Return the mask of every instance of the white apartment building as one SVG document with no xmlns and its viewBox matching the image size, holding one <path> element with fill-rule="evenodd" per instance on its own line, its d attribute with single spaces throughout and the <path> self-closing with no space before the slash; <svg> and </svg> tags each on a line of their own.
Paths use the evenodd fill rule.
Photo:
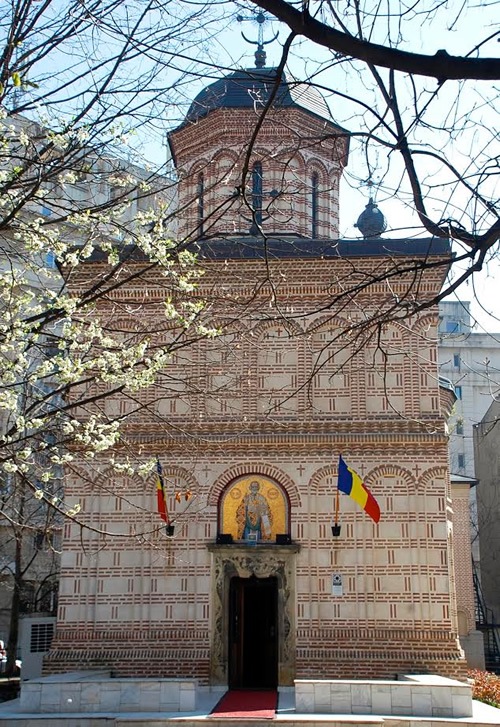
<svg viewBox="0 0 500 727">
<path fill-rule="evenodd" d="M 439 306 L 439 339 L 438 354 L 441 375 L 452 381 L 457 397 L 452 415 L 449 420 L 449 433 L 450 472 L 455 480 L 470 478 L 477 487 L 471 486 L 469 494 L 472 553 L 474 563 L 476 595 L 476 622 L 483 632 L 486 669 L 500 670 L 500 635 L 496 626 L 500 609 L 497 572 L 498 552 L 492 532 L 496 533 L 498 527 L 494 516 L 498 511 L 495 457 L 496 428 L 488 427 L 493 433 L 493 437 L 476 436 L 485 430 L 481 423 L 500 395 L 500 333 L 475 332 L 469 302 L 463 301 L 444 301 Z"/>
<path fill-rule="evenodd" d="M 443 301 L 439 307 L 439 343 L 438 354 L 441 374 L 453 382 L 457 398 L 455 407 L 449 422 L 450 434 L 450 470 L 454 474 L 475 478 L 473 435 L 473 427 L 480 422 L 494 399 L 500 393 L 500 333 L 474 332 L 469 302 L 457 301 Z"/>
</svg>

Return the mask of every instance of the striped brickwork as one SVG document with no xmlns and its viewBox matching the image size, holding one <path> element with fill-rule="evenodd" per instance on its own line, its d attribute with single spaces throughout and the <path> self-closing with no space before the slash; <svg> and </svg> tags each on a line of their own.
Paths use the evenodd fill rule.
<svg viewBox="0 0 500 727">
<path fill-rule="evenodd" d="M 53 672 L 92 666 L 109 667 L 118 675 L 198 677 L 201 683 L 223 683 L 227 676 L 227 582 L 230 574 L 276 575 L 280 591 L 280 681 L 286 685 L 301 677 L 388 677 L 417 670 L 462 677 L 465 667 L 459 645 L 453 558 L 453 509 L 450 494 L 445 417 L 453 401 L 438 385 L 435 309 L 385 326 L 384 318 L 398 301 L 413 301 L 416 292 L 426 300 L 439 293 L 444 267 L 436 266 L 415 274 L 410 258 L 356 257 L 204 260 L 201 285 L 192 295 L 209 303 L 198 322 L 222 329 L 222 335 L 178 347 L 153 388 L 110 398 L 103 404 L 111 417 L 128 414 L 123 441 L 116 451 L 117 461 L 159 455 L 163 465 L 170 513 L 175 522 L 175 537 L 167 538 L 156 511 L 155 481 L 116 473 L 103 461 L 80 461 L 76 455 L 66 492 L 69 501 L 81 505 L 80 520 L 90 528 L 68 523 L 64 547 L 57 633 L 45 671 Z M 273 235 L 312 236 L 312 175 L 318 175 L 317 238 L 338 239 L 338 188 L 348 143 L 333 124 L 295 108 L 270 112 L 255 138 L 251 154 L 246 153 L 258 116 L 248 109 L 216 109 L 195 124 L 182 126 L 169 137 L 178 169 L 182 236 L 190 238 L 247 233 L 252 222 L 251 176 L 242 189 L 242 170 L 262 163 L 262 230 Z M 251 550 L 243 544 L 221 551 L 216 544 L 219 502 L 226 488 L 237 478 L 252 473 L 273 479 L 285 490 L 289 498 L 292 545 Z M 164 299 L 175 296 L 167 278 L 150 271 L 100 302 L 100 317 L 122 336 L 124 346 L 148 334 L 153 344 L 179 340 L 164 314 Z M 341 537 L 331 537 L 338 453 L 363 476 L 381 506 L 381 522 L 375 526 L 348 497 L 341 497 Z M 95 261 L 79 271 L 81 287 L 105 274 L 105 268 Z M 332 575 L 341 575 L 343 594 L 332 594 Z M 195 496 L 188 502 L 182 496 L 188 489 Z M 203 234 L 198 230 L 203 211 Z"/>
<path fill-rule="evenodd" d="M 469 484 L 452 484 L 452 493 L 454 524 L 453 535 L 454 572 L 458 597 L 458 624 L 460 636 L 466 636 L 476 628 L 476 618 L 472 566 L 472 559 L 470 555 L 471 531 L 471 516 L 469 500 L 470 492 Z"/>
<path fill-rule="evenodd" d="M 266 234 L 279 234 L 312 236 L 312 180 L 315 173 L 318 179 L 317 238 L 338 238 L 338 192 L 340 175 L 346 162 L 347 139 L 334 124 L 296 109 L 271 110 L 260 127 L 252 148 L 252 153 L 248 155 L 248 141 L 254 134 L 258 116 L 245 109 L 216 109 L 200 122 L 183 127 L 169 136 L 178 162 L 179 182 L 179 206 L 183 213 L 179 231 L 180 237 L 197 237 L 199 224 L 200 174 L 203 174 L 203 236 L 234 235 L 248 232 L 252 221 L 251 168 L 256 161 L 262 163 L 263 191 L 262 209 L 263 217 L 262 228 Z M 243 187 L 243 171 L 247 170 L 246 183 Z"/>
<path fill-rule="evenodd" d="M 213 680 L 211 630 L 217 575 L 214 571 L 218 503 L 225 488 L 237 477 L 253 472 L 271 477 L 287 491 L 291 507 L 291 537 L 301 550 L 291 555 L 294 596 L 287 601 L 295 631 L 295 677 L 392 677 L 397 673 L 419 670 L 463 677 L 464 664 L 459 647 L 453 561 L 453 514 L 448 475 L 447 437 L 437 373 L 435 310 L 377 330 L 362 327 L 366 317 L 382 313 L 388 299 L 385 283 L 373 283 L 341 310 L 329 306 L 355 272 L 362 279 L 374 270 L 373 260 L 355 259 L 206 262 L 207 273 L 197 294 L 212 300 L 212 314 L 220 321 L 232 321 L 224 336 L 179 350 L 155 389 L 133 394 L 142 407 L 127 424 L 126 443 L 116 454 L 123 459 L 132 451 L 161 456 L 169 495 L 168 506 L 176 524 L 174 539 L 167 538 L 156 513 L 154 481 L 118 475 L 102 464 L 77 461 L 67 491 L 68 500 L 81 504 L 81 517 L 96 533 L 68 524 L 64 546 L 58 628 L 46 672 L 107 665 L 120 675 L 195 676 L 205 683 Z M 135 336 L 134 322 L 123 312 L 141 306 L 143 327 L 166 339 L 162 302 L 165 293 L 151 275 L 102 304 L 102 315 Z M 382 514 L 377 526 L 347 497 L 341 497 L 341 537 L 331 537 L 338 453 L 361 474 L 379 502 Z M 428 270 L 419 285 L 424 294 L 439 290 L 440 272 Z M 121 396 L 107 403 L 110 413 L 126 411 L 132 403 Z M 403 298 L 410 280 L 400 276 L 391 291 Z M 343 596 L 332 596 L 332 574 L 342 575 Z M 173 493 L 189 489 L 196 496 L 189 502 L 176 502 Z M 99 276 L 97 262 L 81 275 Z M 273 285 L 256 285 L 270 274 Z"/>
</svg>

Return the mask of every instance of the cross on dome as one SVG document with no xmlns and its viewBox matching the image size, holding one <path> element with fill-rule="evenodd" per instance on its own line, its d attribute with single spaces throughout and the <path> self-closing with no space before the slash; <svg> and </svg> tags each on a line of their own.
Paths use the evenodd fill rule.
<svg viewBox="0 0 500 727">
<path fill-rule="evenodd" d="M 250 21 L 258 24 L 258 36 L 257 40 L 252 40 L 246 37 L 242 30 L 241 34 L 245 41 L 253 45 L 257 45 L 257 49 L 255 52 L 255 68 L 264 68 L 266 64 L 266 53 L 263 46 L 269 44 L 278 38 L 279 30 L 270 40 L 264 40 L 264 24 L 272 22 L 273 18 L 262 11 L 257 12 L 252 12 L 250 16 L 237 15 L 237 21 L 241 23 L 242 22 Z"/>
</svg>

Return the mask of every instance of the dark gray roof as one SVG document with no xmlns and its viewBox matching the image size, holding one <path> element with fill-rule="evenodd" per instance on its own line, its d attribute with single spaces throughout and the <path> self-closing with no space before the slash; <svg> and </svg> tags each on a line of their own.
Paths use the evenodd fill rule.
<svg viewBox="0 0 500 727">
<path fill-rule="evenodd" d="M 476 486 L 479 482 L 479 480 L 473 477 L 469 477 L 455 474 L 451 473 L 450 476 L 450 480 L 452 484 L 468 484 L 472 487 Z"/>
<path fill-rule="evenodd" d="M 406 257 L 422 259 L 435 256 L 449 256 L 451 261 L 451 248 L 449 240 L 435 237 L 431 238 L 400 239 L 380 238 L 372 238 L 361 240 L 337 239 L 338 240 L 302 238 L 289 236 L 266 238 L 249 236 L 232 237 L 225 239 L 202 239 L 193 243 L 189 243 L 188 248 L 199 255 L 202 259 L 213 260 L 284 258 L 313 259 L 397 257 Z M 148 259 L 144 252 L 134 245 L 129 245 L 121 247 L 121 260 L 142 261 Z M 94 249 L 90 262 L 106 260 L 109 253 Z"/>
<path fill-rule="evenodd" d="M 193 101 L 188 112 L 184 123 L 194 122 L 207 115 L 210 111 L 220 108 L 252 108 L 261 109 L 266 104 L 274 87 L 277 72 L 275 68 L 250 68 L 236 71 L 214 82 L 202 90 Z M 287 78 L 283 73 L 273 105 L 279 108 L 290 108 L 297 107 L 333 123 L 327 103 L 319 91 L 308 84 L 296 82 Z"/>
<path fill-rule="evenodd" d="M 265 239 L 261 237 L 246 236 L 237 238 L 200 240 L 195 246 L 202 257 L 216 259 L 256 259 L 268 257 L 285 258 L 347 258 L 360 257 L 364 258 L 388 256 L 393 257 L 405 256 L 419 258 L 431 256 L 452 256 L 449 240 L 435 237 L 410 239 L 370 238 L 359 240 L 337 239 L 339 240 L 300 238 L 292 236 L 272 237 Z"/>
</svg>

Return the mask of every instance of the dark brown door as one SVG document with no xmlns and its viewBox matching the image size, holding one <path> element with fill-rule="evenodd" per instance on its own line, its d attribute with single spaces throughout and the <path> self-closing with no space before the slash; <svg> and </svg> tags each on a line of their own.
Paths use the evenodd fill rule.
<svg viewBox="0 0 500 727">
<path fill-rule="evenodd" d="M 273 577 L 260 579 L 254 577 L 246 579 L 235 577 L 230 582 L 229 629 L 229 687 L 234 688 L 272 688 L 277 687 L 278 655 L 277 610 L 277 579 Z"/>
</svg>

